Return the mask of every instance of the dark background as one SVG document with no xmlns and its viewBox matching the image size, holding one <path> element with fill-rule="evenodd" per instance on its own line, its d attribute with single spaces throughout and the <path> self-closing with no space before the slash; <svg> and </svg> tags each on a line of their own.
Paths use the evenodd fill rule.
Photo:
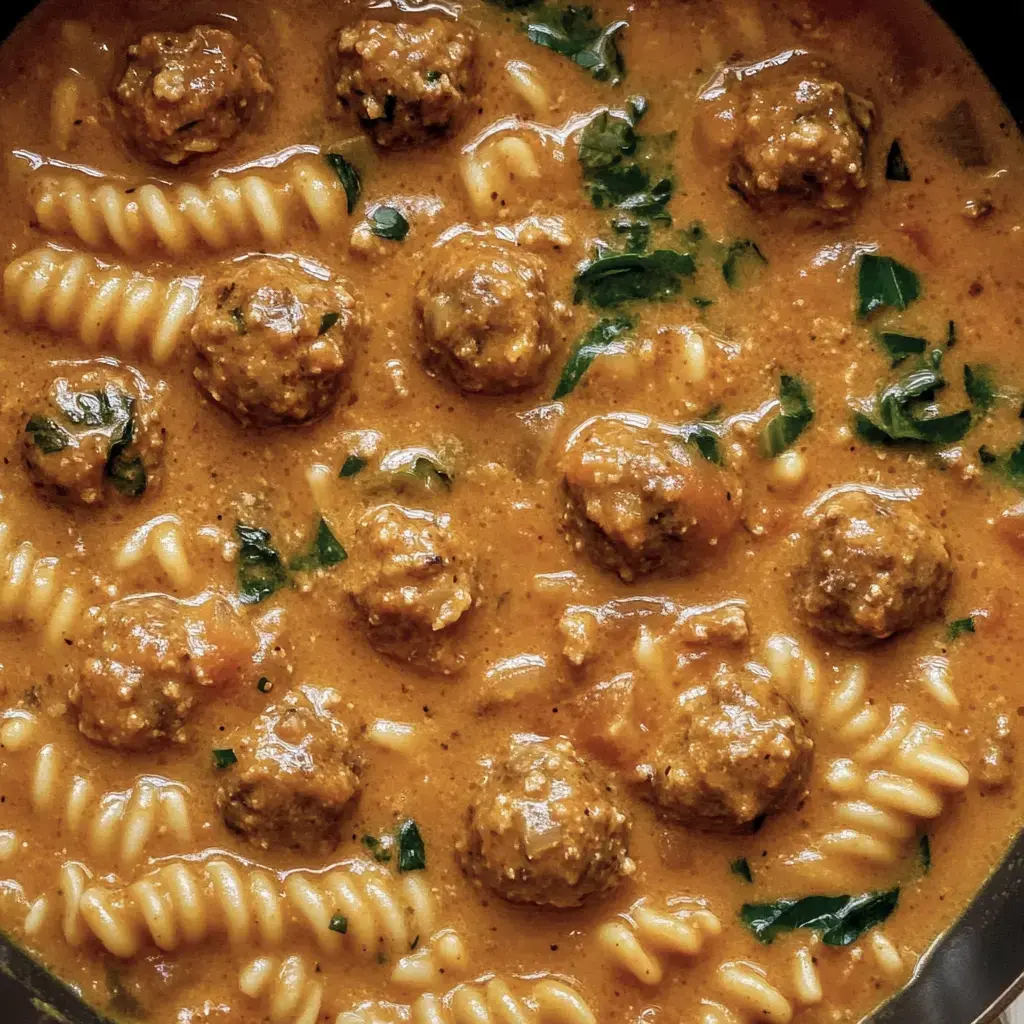
<svg viewBox="0 0 1024 1024">
<path fill-rule="evenodd" d="M 1007 858 L 960 921 L 922 963 L 914 982 L 873 1017 L 874 1024 L 972 1024 L 991 1011 L 993 1016 L 1009 999 L 1009 992 L 1024 969 L 1024 836 L 1019 836 Z M 972 50 L 1020 124 L 1024 118 L 1024 91 L 1021 84 L 1021 5 L 1019 0 L 932 0 L 933 5 Z M 71 1024 L 103 1024 L 104 1019 L 81 1005 L 70 992 L 0 936 L 0 1024 L 52 1024 L 53 1018 L 39 1007 L 51 1005 Z M 6 35 L 31 3 L 0 1 L 0 38 Z"/>
</svg>

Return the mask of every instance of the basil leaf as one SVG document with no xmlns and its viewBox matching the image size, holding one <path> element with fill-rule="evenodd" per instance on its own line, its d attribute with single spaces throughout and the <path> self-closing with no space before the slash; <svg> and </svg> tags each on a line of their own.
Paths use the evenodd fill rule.
<svg viewBox="0 0 1024 1024">
<path fill-rule="evenodd" d="M 730 862 L 730 871 L 744 880 L 748 883 L 752 883 L 752 872 L 747 858 L 740 858 Z"/>
<path fill-rule="evenodd" d="M 304 571 L 333 567 L 347 559 L 347 552 L 334 535 L 325 520 L 321 517 L 318 523 L 315 535 L 309 550 L 304 554 L 297 556 L 290 561 L 289 568 L 293 570 Z"/>
<path fill-rule="evenodd" d="M 408 819 L 401 824 L 398 831 L 398 871 L 401 873 L 426 869 L 425 845 L 417 824 L 414 820 Z"/>
<path fill-rule="evenodd" d="M 890 332 L 885 332 L 880 335 L 881 343 L 886 350 L 891 360 L 891 366 L 896 367 L 911 355 L 923 355 L 927 348 L 927 340 L 919 337 Z"/>
<path fill-rule="evenodd" d="M 897 907 L 900 891 L 899 886 L 884 892 L 873 892 L 855 896 L 809 896 L 798 899 L 783 899 L 764 904 L 744 904 L 740 913 L 741 921 L 759 941 L 770 945 L 779 934 L 798 929 L 809 929 L 819 933 L 824 944 L 832 946 L 848 946 L 869 930 L 886 920 Z"/>
<path fill-rule="evenodd" d="M 26 424 L 24 431 L 32 435 L 32 443 L 44 454 L 55 454 L 72 445 L 72 438 L 69 432 L 52 419 L 36 414 L 32 414 Z"/>
<path fill-rule="evenodd" d="M 692 277 L 697 269 L 692 254 L 669 249 L 659 249 L 646 254 L 628 253 L 600 256 L 584 265 L 575 278 L 574 302 L 578 303 L 585 300 L 597 308 L 614 307 L 634 300 L 661 300 L 670 298 L 681 290 L 683 277 Z"/>
<path fill-rule="evenodd" d="M 988 468 L 1002 475 L 1007 483 L 1019 490 L 1024 491 L 1024 443 L 1022 443 L 1005 455 L 998 455 L 983 445 L 978 452 L 981 463 Z"/>
<path fill-rule="evenodd" d="M 387 206 L 376 207 L 370 216 L 370 224 L 372 232 L 383 239 L 401 242 L 406 238 L 409 230 L 409 224 L 403 215 L 395 208 Z"/>
<path fill-rule="evenodd" d="M 905 160 L 899 140 L 894 138 L 887 155 L 885 178 L 890 181 L 907 182 L 911 181 L 911 173 L 908 165 Z"/>
<path fill-rule="evenodd" d="M 418 455 L 408 472 L 413 476 L 422 481 L 428 490 L 450 490 L 453 483 L 453 477 L 430 458 Z"/>
<path fill-rule="evenodd" d="M 257 604 L 288 584 L 288 573 L 277 550 L 270 545 L 271 535 L 268 531 L 238 523 L 235 530 L 241 544 L 238 555 L 237 578 L 241 603 L 246 604 Z"/>
<path fill-rule="evenodd" d="M 686 442 L 695 446 L 703 458 L 716 465 L 722 465 L 723 461 L 720 448 L 720 439 L 718 434 L 712 426 L 707 423 L 701 422 L 683 425 L 681 432 Z"/>
<path fill-rule="evenodd" d="M 857 283 L 858 295 L 857 316 L 863 320 L 880 310 L 888 308 L 903 311 L 920 296 L 920 284 L 916 272 L 887 256 L 865 253 L 860 257 Z"/>
<path fill-rule="evenodd" d="M 322 317 L 318 333 L 318 337 L 324 335 L 336 324 L 340 317 L 340 313 L 335 311 L 325 313 Z"/>
<path fill-rule="evenodd" d="M 568 58 L 591 73 L 594 78 L 614 85 L 620 82 L 625 73 L 625 65 L 616 41 L 617 34 L 629 25 L 622 19 L 603 27 L 594 20 L 592 8 L 569 5 L 564 8 L 552 5 L 542 4 L 534 7 L 526 15 L 524 25 L 527 36 L 531 41 Z"/>
<path fill-rule="evenodd" d="M 357 171 L 342 155 L 335 153 L 327 153 L 324 158 L 337 176 L 345 191 L 347 203 L 347 211 L 350 215 L 357 205 L 361 191 L 361 180 Z"/>
<path fill-rule="evenodd" d="M 247 332 L 247 325 L 245 319 L 243 310 L 239 307 L 234 307 L 229 311 L 229 315 L 235 325 L 236 330 L 239 335 L 245 335 Z"/>
<path fill-rule="evenodd" d="M 583 377 L 596 357 L 606 351 L 613 342 L 632 330 L 634 323 L 630 317 L 603 318 L 577 341 L 570 353 L 552 396 L 553 400 L 558 400 L 571 393 Z"/>
<path fill-rule="evenodd" d="M 134 421 L 135 399 L 125 395 L 125 406 L 128 418 L 121 427 L 116 437 L 112 439 L 105 470 L 116 490 L 127 497 L 138 497 L 145 491 L 148 481 L 147 471 L 140 454 L 130 455 L 126 452 L 134 438 Z"/>
<path fill-rule="evenodd" d="M 359 473 L 368 464 L 365 460 L 353 454 L 348 456 L 342 466 L 339 472 L 339 477 L 344 478 L 349 478 Z"/>
<path fill-rule="evenodd" d="M 346 917 L 339 913 L 335 913 L 330 919 L 328 926 L 329 930 L 343 935 L 347 933 L 348 929 L 348 921 Z"/>
<path fill-rule="evenodd" d="M 723 278 L 730 288 L 736 288 L 740 282 L 741 269 L 744 264 L 753 264 L 766 265 L 769 261 L 756 243 L 749 239 L 735 240 L 728 246 L 721 266 Z"/>
<path fill-rule="evenodd" d="M 214 767 L 219 770 L 225 769 L 237 763 L 237 757 L 232 748 L 224 748 L 222 749 L 213 749 L 212 754 Z"/>
<path fill-rule="evenodd" d="M 983 414 L 989 411 L 995 404 L 999 396 L 992 377 L 992 370 L 987 366 L 965 364 L 963 370 L 964 387 L 968 397 L 977 410 Z"/>
<path fill-rule="evenodd" d="M 771 419 L 762 431 L 761 440 L 762 450 L 767 457 L 774 458 L 790 447 L 796 441 L 813 419 L 814 411 L 808 392 L 800 378 L 783 374 L 780 379 L 779 396 L 780 412 Z"/>
<path fill-rule="evenodd" d="M 392 849 L 393 841 L 389 835 L 382 839 L 371 835 L 366 834 L 362 836 L 361 842 L 372 852 L 375 861 L 382 863 L 390 862 L 392 855 Z"/>
<path fill-rule="evenodd" d="M 972 634 L 976 632 L 974 617 L 969 616 L 964 618 L 951 621 L 947 627 L 947 639 L 951 642 L 956 640 L 966 634 Z"/>
</svg>

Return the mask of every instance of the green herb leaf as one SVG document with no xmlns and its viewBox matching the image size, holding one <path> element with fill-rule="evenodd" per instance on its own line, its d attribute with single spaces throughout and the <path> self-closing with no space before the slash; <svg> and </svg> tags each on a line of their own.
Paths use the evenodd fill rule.
<svg viewBox="0 0 1024 1024">
<path fill-rule="evenodd" d="M 930 872 L 932 860 L 930 845 L 930 840 L 928 834 L 924 833 L 919 837 L 918 854 L 922 869 L 922 873 L 926 875 Z"/>
<path fill-rule="evenodd" d="M 622 19 L 603 27 L 594 20 L 592 8 L 569 5 L 565 7 L 544 4 L 535 7 L 527 14 L 524 25 L 527 36 L 531 41 L 568 58 L 591 73 L 598 80 L 618 84 L 625 73 L 625 65 L 616 43 L 616 35 L 629 24 Z"/>
<path fill-rule="evenodd" d="M 398 835 L 398 869 L 400 873 L 426 869 L 426 862 L 425 845 L 417 824 L 414 820 L 408 819 L 399 826 Z"/>
<path fill-rule="evenodd" d="M 353 212 L 358 202 L 361 191 L 361 180 L 357 171 L 341 154 L 333 153 L 327 153 L 324 158 L 337 176 L 346 194 L 347 210 L 349 214 Z"/>
<path fill-rule="evenodd" d="M 659 249 L 646 254 L 630 253 L 601 256 L 586 263 L 576 277 L 574 301 L 578 303 L 585 300 L 597 308 L 607 308 L 638 300 L 665 300 L 675 295 L 682 289 L 682 279 L 694 276 L 696 266 L 693 256 L 689 253 L 668 249 Z"/>
<path fill-rule="evenodd" d="M 348 456 L 342 466 L 339 472 L 339 477 L 346 478 L 354 476 L 360 472 L 368 464 L 365 460 L 353 454 Z"/>
<path fill-rule="evenodd" d="M 325 520 L 321 517 L 318 522 L 314 538 L 308 551 L 293 558 L 289 564 L 289 568 L 296 571 L 309 571 L 329 568 L 339 564 L 347 559 L 347 552 L 334 535 Z"/>
<path fill-rule="evenodd" d="M 693 305 L 699 309 L 703 310 L 713 305 L 715 300 L 700 296 L 693 296 L 690 300 Z"/>
<path fill-rule="evenodd" d="M 748 883 L 752 883 L 752 872 L 747 858 L 740 858 L 730 862 L 730 871 L 744 880 Z"/>
<path fill-rule="evenodd" d="M 898 887 L 888 891 L 868 893 L 856 896 L 809 896 L 798 899 L 783 899 L 764 904 L 744 904 L 740 913 L 741 922 L 765 945 L 771 944 L 779 934 L 798 929 L 808 929 L 820 933 L 823 943 L 832 946 L 848 946 L 867 931 L 885 921 L 897 907 L 900 891 Z"/>
<path fill-rule="evenodd" d="M 920 282 L 914 271 L 887 256 L 866 253 L 860 256 L 858 271 L 858 297 L 857 314 L 859 318 L 864 319 L 881 310 L 888 308 L 903 311 L 920 296 Z"/>
<path fill-rule="evenodd" d="M 288 583 L 288 573 L 277 550 L 270 545 L 271 535 L 268 531 L 238 523 L 235 529 L 241 544 L 238 555 L 237 576 L 241 603 L 252 604 L 261 602 Z"/>
<path fill-rule="evenodd" d="M 372 232 L 383 239 L 401 242 L 406 238 L 409 230 L 409 224 L 405 217 L 397 209 L 387 206 L 381 206 L 376 208 L 370 216 L 370 224 Z"/>
<path fill-rule="evenodd" d="M 634 323 L 630 317 L 603 318 L 577 341 L 570 353 L 552 397 L 555 400 L 561 399 L 573 391 L 585 374 L 596 357 L 603 353 L 618 339 L 632 330 Z"/>
<path fill-rule="evenodd" d="M 107 473 L 113 485 L 118 492 L 128 497 L 138 497 L 145 491 L 148 483 L 148 474 L 141 456 L 136 455 L 131 457 L 120 455 L 113 458 L 108 462 Z"/>
<path fill-rule="evenodd" d="M 389 836 L 381 838 L 366 834 L 362 838 L 362 842 L 372 853 L 376 861 L 382 863 L 390 862 L 392 855 L 391 848 L 393 844 L 393 839 Z"/>
<path fill-rule="evenodd" d="M 318 337 L 324 335 L 336 324 L 340 317 L 340 313 L 334 311 L 325 313 L 322 317 L 318 333 Z"/>
<path fill-rule="evenodd" d="M 212 754 L 214 767 L 219 770 L 225 769 L 237 763 L 237 757 L 232 748 L 223 748 L 221 749 L 213 749 Z"/>
<path fill-rule="evenodd" d="M 952 348 L 957 342 L 957 330 L 955 320 L 949 320 L 947 326 L 947 333 L 946 340 L 947 348 Z"/>
<path fill-rule="evenodd" d="M 779 397 L 780 412 L 771 419 L 762 431 L 761 440 L 762 450 L 767 457 L 774 458 L 790 447 L 794 443 L 813 420 L 814 410 L 807 390 L 800 378 L 783 374 L 780 379 Z"/>
<path fill-rule="evenodd" d="M 992 370 L 987 366 L 965 364 L 963 370 L 964 387 L 968 397 L 979 413 L 985 414 L 994 406 L 999 396 L 998 391 L 993 380 Z"/>
<path fill-rule="evenodd" d="M 34 413 L 29 419 L 25 427 L 25 432 L 31 434 L 33 444 L 44 454 L 54 454 L 63 450 L 72 444 L 72 438 L 69 432 L 52 419 Z"/>
<path fill-rule="evenodd" d="M 239 307 L 235 307 L 230 310 L 229 315 L 235 325 L 238 335 L 244 335 L 247 333 L 247 326 L 243 310 Z"/>
<path fill-rule="evenodd" d="M 911 173 L 904 157 L 900 143 L 898 139 L 894 139 L 887 154 L 885 179 L 892 181 L 905 182 L 911 181 Z"/>
<path fill-rule="evenodd" d="M 348 930 L 348 918 L 339 913 L 335 913 L 331 918 L 328 926 L 331 931 L 344 935 Z"/>
<path fill-rule="evenodd" d="M 714 428 L 705 421 L 691 424 L 685 424 L 680 428 L 683 436 L 687 443 L 694 445 L 703 458 L 712 463 L 719 466 L 723 464 L 720 446 L 720 437 Z"/>
<path fill-rule="evenodd" d="M 428 490 L 450 490 L 453 483 L 453 477 L 430 458 L 418 456 L 412 466 L 411 473 L 425 484 Z"/>
<path fill-rule="evenodd" d="M 260 692 L 265 694 L 271 691 L 273 684 L 267 677 L 260 677 L 257 684 L 257 688 Z"/>
<path fill-rule="evenodd" d="M 954 641 L 966 634 L 974 634 L 976 631 L 974 618 L 970 616 L 951 621 L 947 627 L 947 637 L 950 642 Z"/>
<path fill-rule="evenodd" d="M 769 262 L 767 258 L 755 242 L 748 239 L 732 241 L 726 249 L 721 268 L 723 277 L 730 288 L 736 288 L 740 282 L 742 266 L 754 264 L 765 265 Z"/>
<path fill-rule="evenodd" d="M 886 350 L 891 360 L 891 364 L 894 368 L 912 355 L 923 355 L 927 348 L 927 340 L 919 337 L 890 332 L 883 332 L 880 336 L 881 343 Z"/>
<path fill-rule="evenodd" d="M 434 84 L 441 80 L 442 74 L 439 70 L 428 70 L 425 75 L 425 79 L 428 84 Z"/>
</svg>

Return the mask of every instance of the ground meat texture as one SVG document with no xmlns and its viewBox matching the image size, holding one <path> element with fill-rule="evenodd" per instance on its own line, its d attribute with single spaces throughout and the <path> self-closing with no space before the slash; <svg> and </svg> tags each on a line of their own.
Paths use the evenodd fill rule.
<svg viewBox="0 0 1024 1024">
<path fill-rule="evenodd" d="M 591 898 L 612 891 L 635 867 L 628 854 L 632 823 L 628 813 L 619 807 L 612 784 L 578 755 L 568 740 L 543 741 L 515 740 L 508 753 L 495 758 L 468 808 L 465 835 L 459 842 L 456 852 L 463 872 L 510 902 L 574 908 Z"/>
<path fill-rule="evenodd" d="M 433 16 L 415 24 L 403 22 L 389 23 L 369 19 L 341 31 L 338 41 L 340 72 L 336 88 L 342 106 L 353 111 L 380 146 L 410 146 L 444 135 L 458 123 L 472 102 L 474 47 L 473 32 L 450 21 Z"/>
<path fill-rule="evenodd" d="M 244 44 L 227 30 L 198 25 L 186 33 L 150 33 L 128 49 L 126 70 L 115 91 L 120 118 L 127 136 L 143 154 L 156 161 L 176 166 L 196 155 L 216 152 L 269 102 L 273 90 L 265 74 L 262 58 L 250 44 Z"/>
<path fill-rule="evenodd" d="M 120 600 L 104 608 L 95 621 L 92 634 L 84 639 L 85 657 L 80 675 L 69 691 L 69 701 L 81 732 L 92 741 L 120 750 L 140 751 L 187 741 L 186 724 L 206 691 L 218 690 L 233 682 L 249 667 L 257 644 L 255 636 L 223 599 L 212 598 L 196 606 L 165 597 L 147 596 Z"/>
<path fill-rule="evenodd" d="M 716 142 L 731 154 L 727 182 L 754 207 L 772 208 L 796 201 L 833 215 L 847 211 L 867 187 L 866 140 L 873 121 L 873 105 L 847 91 L 844 86 L 811 67 L 802 71 L 768 70 L 734 85 L 713 107 L 712 130 Z"/>
<path fill-rule="evenodd" d="M 302 423 L 321 417 L 333 407 L 349 375 L 353 339 L 362 331 L 362 318 L 346 285 L 336 280 L 328 284 L 312 277 L 288 261 L 266 257 L 251 258 L 207 286 L 197 312 L 191 335 L 197 359 L 194 375 L 202 389 L 243 423 L 264 426 Z"/>
<path fill-rule="evenodd" d="M 112 493 L 135 499 L 158 484 L 167 433 L 160 421 L 159 393 L 150 390 L 140 372 L 99 362 L 75 368 L 51 382 L 50 386 L 29 405 L 22 418 L 21 443 L 23 463 L 33 484 L 40 493 L 65 503 L 96 506 L 105 502 Z"/>
<path fill-rule="evenodd" d="M 653 764 L 640 771 L 649 780 L 654 801 L 668 816 L 688 826 L 712 831 L 745 832 L 753 830 L 764 816 L 776 812 L 799 799 L 809 772 L 813 748 L 801 721 L 787 701 L 764 680 L 722 673 L 706 686 L 695 688 L 682 696 L 679 719 L 672 723 L 671 732 L 656 752 Z"/>
<path fill-rule="evenodd" d="M 978 764 L 976 776 L 983 791 L 995 790 L 1009 785 L 1013 781 L 1016 755 L 1016 742 L 1011 713 L 1004 709 L 1005 702 L 1001 700 L 985 709 L 985 720 L 979 734 Z"/>
<path fill-rule="evenodd" d="M 299 691 L 265 710 L 230 746 L 238 761 L 225 770 L 225 777 L 218 791 L 218 803 L 226 825 L 264 849 L 272 847 L 309 851 L 333 848 L 341 839 L 342 820 L 360 790 L 347 727 L 331 714 L 330 708 L 313 702 Z"/>
<path fill-rule="evenodd" d="M 586 422 L 571 438 L 561 462 L 567 501 L 563 522 L 576 550 L 586 551 L 597 563 L 615 571 L 626 581 L 659 568 L 675 573 L 687 572 L 737 526 L 740 495 L 737 482 L 728 473 L 702 456 L 696 447 L 678 435 L 642 416 L 598 417 Z"/>
<path fill-rule="evenodd" d="M 421 327 L 421 354 L 426 367 L 449 376 L 463 391 L 498 395 L 538 384 L 551 357 L 552 321 L 544 264 L 539 257 L 520 251 L 457 241 L 443 248 L 421 278 L 416 298 Z"/>
<path fill-rule="evenodd" d="M 352 561 L 354 576 L 352 595 L 356 606 L 366 618 L 371 642 L 378 650 L 400 659 L 442 672 L 454 670 L 462 661 L 454 646 L 454 632 L 474 603 L 477 581 L 472 561 L 466 555 L 467 546 L 454 529 L 449 516 L 387 503 L 371 510 L 362 518 L 356 534 Z"/>
<path fill-rule="evenodd" d="M 941 533 L 917 516 L 906 502 L 886 502 L 862 491 L 848 491 L 828 498 L 810 521 L 792 578 L 797 615 L 820 634 L 842 645 L 861 645 L 881 640 L 940 615 L 952 578 L 951 554 Z"/>
</svg>

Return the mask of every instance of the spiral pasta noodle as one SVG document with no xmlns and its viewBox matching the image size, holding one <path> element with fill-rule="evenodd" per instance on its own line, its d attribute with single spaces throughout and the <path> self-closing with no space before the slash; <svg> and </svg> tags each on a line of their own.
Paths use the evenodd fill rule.
<svg viewBox="0 0 1024 1024">
<path fill-rule="evenodd" d="M 580 993 L 570 985 L 552 978 L 545 978 L 532 983 L 524 994 L 517 995 L 510 984 L 502 978 L 493 977 L 487 980 L 461 985 L 442 996 L 425 994 L 409 1007 L 380 1004 L 356 1009 L 339 1015 L 334 1024 L 396 1024 L 400 1021 L 412 1024 L 596 1024 L 597 1019 L 594 1012 Z"/>
<path fill-rule="evenodd" d="M 53 557 L 40 556 L 31 542 L 15 543 L 9 524 L 0 522 L 0 623 L 22 622 L 40 630 L 48 646 L 55 647 L 73 631 L 83 611 L 82 597 L 74 586 L 60 584 L 60 559 Z"/>
<path fill-rule="evenodd" d="M 696 1021 L 700 1024 L 790 1024 L 794 1015 L 794 1007 L 788 998 L 771 982 L 763 969 L 747 961 L 736 960 L 723 963 L 715 973 L 715 984 L 723 998 L 723 1002 L 705 1001 L 701 1004 Z"/>
<path fill-rule="evenodd" d="M 70 772 L 59 746 L 51 743 L 43 745 L 36 753 L 30 780 L 29 797 L 33 810 L 54 824 L 60 824 L 71 836 L 84 839 L 89 856 L 99 863 L 114 862 L 122 872 L 130 872 L 140 861 L 151 841 L 159 835 L 168 834 L 183 845 L 192 841 L 192 830 L 186 790 L 181 786 L 161 778 L 146 776 L 138 779 L 129 790 L 117 792 L 100 793 L 88 775 Z"/>
<path fill-rule="evenodd" d="M 287 160 L 274 179 L 258 173 L 217 175 L 201 186 L 186 184 L 173 189 L 151 183 L 128 189 L 76 173 L 40 172 L 30 186 L 31 202 L 40 226 L 53 234 L 76 236 L 87 247 L 99 250 L 115 249 L 131 255 L 156 247 L 179 257 L 199 245 L 215 251 L 246 243 L 274 246 L 283 243 L 298 219 L 307 217 L 318 232 L 335 230 L 347 217 L 347 196 L 337 176 L 324 159 L 306 154 Z"/>
<path fill-rule="evenodd" d="M 633 905 L 628 912 L 601 926 L 597 933 L 597 942 L 604 954 L 620 969 L 630 974 L 643 984 L 658 985 L 665 977 L 665 968 L 658 954 L 668 954 L 678 957 L 696 957 L 702 953 L 708 940 L 720 934 L 723 927 L 717 916 L 702 906 L 692 903 L 676 907 L 671 900 L 665 910 L 658 910 L 643 898 Z"/>
<path fill-rule="evenodd" d="M 271 949 L 279 948 L 291 932 L 311 934 L 324 955 L 353 954 L 369 959 L 382 952 L 390 958 L 409 952 L 418 938 L 433 933 L 435 901 L 427 883 L 411 874 L 399 879 L 370 862 L 355 862 L 322 875 L 294 872 L 282 879 L 271 872 L 218 858 L 201 863 L 174 861 L 124 887 L 90 886 L 81 895 L 73 918 L 115 956 L 129 959 L 150 942 L 165 951 L 199 943 L 211 936 L 225 936 L 233 947 L 257 945 Z M 344 931 L 330 926 L 339 917 L 345 919 Z"/>
<path fill-rule="evenodd" d="M 41 324 L 58 333 L 76 334 L 87 350 L 95 351 L 112 344 L 117 352 L 130 357 L 143 352 L 159 365 L 167 361 L 189 329 L 199 298 L 199 279 L 181 278 L 165 281 L 102 262 L 88 255 L 44 246 L 15 259 L 4 271 L 4 298 L 7 309 L 28 325 Z"/>
<path fill-rule="evenodd" d="M 257 957 L 241 971 L 238 988 L 251 999 L 261 1001 L 266 1005 L 267 1017 L 272 1024 L 315 1024 L 319 1016 L 324 994 L 322 982 L 317 978 L 315 966 L 302 956 L 294 955 L 282 960 L 272 956 Z"/>
<path fill-rule="evenodd" d="M 533 148 L 521 135 L 508 134 L 486 142 L 464 154 L 460 168 L 462 179 L 474 211 L 481 219 L 491 216 L 502 206 L 504 198 L 516 193 L 522 182 L 541 179 L 542 172 Z"/>
<path fill-rule="evenodd" d="M 114 562 L 118 569 L 128 569 L 136 567 L 151 558 L 172 583 L 179 589 L 187 588 L 192 583 L 193 575 L 184 541 L 184 530 L 180 518 L 170 513 L 152 518 L 135 529 L 117 551 Z"/>
</svg>

